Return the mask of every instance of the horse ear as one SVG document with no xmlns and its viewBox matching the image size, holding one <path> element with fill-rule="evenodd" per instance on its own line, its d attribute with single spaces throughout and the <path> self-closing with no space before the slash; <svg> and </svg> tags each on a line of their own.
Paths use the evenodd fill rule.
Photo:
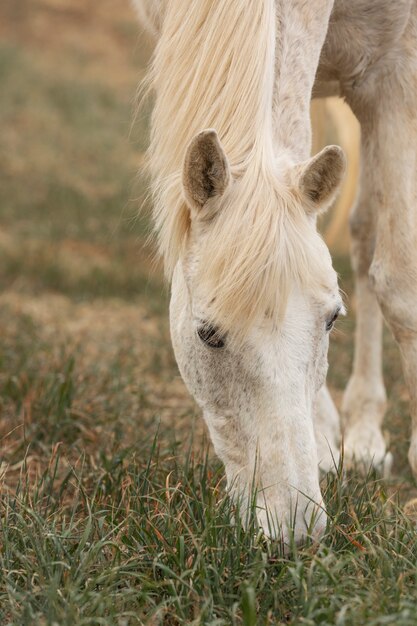
<svg viewBox="0 0 417 626">
<path fill-rule="evenodd" d="M 183 185 L 185 197 L 190 207 L 198 210 L 202 208 L 209 198 L 222 195 L 230 182 L 230 169 L 228 161 L 217 134 L 215 130 L 209 129 L 201 132 L 192 139 L 187 149 L 183 170 Z"/>
<path fill-rule="evenodd" d="M 323 211 L 327 209 L 336 197 L 346 169 L 346 158 L 342 149 L 337 146 L 327 146 L 323 150 L 303 164 L 299 173 L 298 186 L 300 190 L 306 197 L 313 212 Z"/>
</svg>

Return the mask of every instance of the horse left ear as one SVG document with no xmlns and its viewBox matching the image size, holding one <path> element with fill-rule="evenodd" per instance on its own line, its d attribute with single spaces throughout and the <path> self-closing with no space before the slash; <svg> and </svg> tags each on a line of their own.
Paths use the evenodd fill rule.
<svg viewBox="0 0 417 626">
<path fill-rule="evenodd" d="M 318 212 L 326 210 L 334 200 L 340 187 L 346 168 L 346 158 L 344 152 L 340 147 L 334 145 L 328 146 L 316 155 L 300 166 L 299 172 L 298 185 L 299 189 L 307 199 L 309 206 L 313 212 Z"/>
<path fill-rule="evenodd" d="M 222 195 L 229 184 L 231 177 L 228 160 L 215 130 L 209 129 L 201 132 L 192 139 L 187 149 L 184 163 L 182 180 L 185 198 L 191 209 L 200 210 L 210 198 Z"/>
</svg>

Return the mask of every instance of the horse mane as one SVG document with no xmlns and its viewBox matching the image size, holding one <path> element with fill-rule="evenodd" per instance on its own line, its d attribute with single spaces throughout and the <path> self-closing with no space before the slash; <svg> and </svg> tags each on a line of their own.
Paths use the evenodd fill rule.
<svg viewBox="0 0 417 626">
<path fill-rule="evenodd" d="M 163 258 L 166 273 L 169 279 L 185 247 L 190 229 L 190 213 L 184 199 L 181 178 L 186 149 L 192 137 L 205 128 L 215 128 L 231 165 L 234 182 L 229 207 L 227 197 L 199 247 L 199 283 L 205 285 L 212 296 L 212 317 L 225 330 L 248 329 L 254 320 L 267 312 L 272 316 L 283 308 L 294 279 L 299 283 L 311 279 L 311 260 L 317 238 L 296 192 L 280 179 L 273 143 L 272 113 L 275 63 L 276 15 L 275 0 L 201 0 L 195 1 L 169 0 L 147 83 L 155 92 L 155 105 L 153 111 L 149 163 L 153 180 L 154 210 L 153 215 L 159 250 Z M 323 264 L 315 251 L 317 266 Z"/>
</svg>

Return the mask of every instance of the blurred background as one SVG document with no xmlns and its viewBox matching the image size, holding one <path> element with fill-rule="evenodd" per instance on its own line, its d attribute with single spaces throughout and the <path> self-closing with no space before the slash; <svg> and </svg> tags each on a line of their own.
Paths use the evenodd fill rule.
<svg viewBox="0 0 417 626">
<path fill-rule="evenodd" d="M 152 260 L 152 250 L 144 245 L 149 226 L 146 210 L 138 219 L 138 208 L 146 192 L 146 183 L 139 173 L 147 143 L 149 110 L 135 117 L 135 94 L 151 52 L 151 43 L 140 29 L 128 0 L 1 0 L 0 9 L 0 436 L 2 443 L 0 474 L 8 484 L 24 463 L 36 473 L 53 447 L 59 444 L 74 464 L 82 450 L 94 467 L 113 451 L 135 446 L 153 435 L 159 423 L 164 436 L 180 440 L 196 433 L 204 437 L 204 428 L 195 406 L 181 383 L 170 347 L 167 314 L 168 295 L 159 268 Z M 313 104 L 314 152 L 329 143 L 340 143 L 348 153 L 349 171 L 338 203 L 325 217 L 321 226 L 343 278 L 342 287 L 351 296 L 352 284 L 348 258 L 348 211 L 356 192 L 359 132 L 357 123 L 344 103 L 331 99 Z M 330 380 L 337 402 L 348 378 L 352 357 L 353 317 L 349 317 L 332 341 Z M 391 385 L 398 384 L 396 404 L 405 402 L 397 354 L 392 348 Z M 350 311 L 354 311 L 354 300 L 349 298 Z"/>
</svg>

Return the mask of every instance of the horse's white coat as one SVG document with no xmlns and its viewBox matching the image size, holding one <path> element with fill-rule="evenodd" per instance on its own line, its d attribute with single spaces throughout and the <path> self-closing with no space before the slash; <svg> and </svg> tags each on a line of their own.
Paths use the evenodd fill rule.
<svg viewBox="0 0 417 626">
<path fill-rule="evenodd" d="M 261 0 L 255 11 L 253 2 L 238 0 L 227 5 L 205 0 L 193 4 L 178 0 L 168 0 L 168 13 L 156 54 L 153 79 L 157 101 L 153 135 L 154 175 L 168 182 L 161 194 L 157 224 L 167 238 L 160 246 L 170 261 L 178 255 L 172 283 L 171 326 L 174 349 L 183 378 L 203 410 L 217 454 L 223 460 L 230 490 L 245 503 L 252 483 L 258 490 L 258 519 L 267 532 L 288 538 L 288 528 L 293 523 L 296 541 L 309 533 L 318 536 L 323 532 L 326 520 L 318 481 L 317 464 L 328 470 L 338 459 L 339 426 L 337 412 L 324 385 L 327 365 L 328 334 L 324 327 L 341 301 L 326 247 L 316 235 L 314 214 L 335 194 L 343 167 L 341 156 L 320 157 L 319 166 L 307 161 L 311 140 L 309 105 L 315 78 L 315 93 L 328 92 L 336 83 L 362 124 L 363 159 L 360 195 L 352 214 L 353 261 L 357 277 L 358 320 L 354 369 L 342 406 L 346 418 L 345 459 L 381 465 L 386 453 L 381 425 L 386 403 L 381 364 L 381 309 L 399 344 L 410 394 L 413 431 L 409 460 L 417 475 L 417 77 L 417 0 L 361 0 Z M 272 282 L 257 283 L 247 264 L 252 262 L 256 276 L 261 271 L 254 258 L 240 259 L 236 241 L 246 245 L 245 231 L 239 231 L 239 220 L 245 215 L 237 198 L 260 197 L 272 178 L 277 212 L 305 225 L 299 209 L 307 216 L 310 232 L 302 237 L 309 242 L 306 263 L 318 268 L 313 288 L 295 278 L 284 293 L 285 314 L 278 324 L 276 298 L 262 299 L 265 290 L 270 295 Z M 222 37 L 222 28 L 210 30 L 208 11 L 234 11 L 247 16 L 254 10 L 253 20 L 247 22 L 254 56 L 240 59 L 244 67 L 256 67 L 261 36 L 270 42 L 271 30 L 263 31 L 262 10 L 275 15 L 275 59 L 269 112 L 270 69 L 264 67 L 262 93 L 248 91 L 247 115 L 233 115 L 233 99 L 228 100 L 222 116 L 214 112 L 222 93 L 196 79 L 188 83 L 184 96 L 188 117 L 181 118 L 181 101 L 164 117 L 171 88 L 180 90 L 188 68 L 193 77 L 201 75 L 188 33 L 197 37 L 209 26 L 196 51 L 207 46 L 218 67 L 234 44 L 233 31 Z M 244 266 L 241 291 L 232 291 L 233 310 L 211 304 L 217 295 L 216 282 L 206 281 L 204 271 L 228 282 L 227 271 L 234 254 Z M 213 320 L 231 335 L 218 350 L 203 344 L 196 332 L 203 322 Z M 215 274 L 204 244 L 211 238 L 232 251 L 222 272 Z M 164 1 L 135 0 L 148 19 L 153 17 L 154 31 L 159 31 L 166 8 Z M 243 298 L 249 291 L 257 313 L 243 316 L 244 333 L 234 342 L 233 327 L 239 320 L 239 297 Z M 170 44 L 182 47 L 177 59 L 187 61 L 176 84 L 175 72 L 162 72 Z M 237 194 L 239 181 L 246 176 L 260 184 L 244 197 Z M 235 80 L 235 95 L 239 94 L 239 76 L 217 77 L 227 93 L 229 82 Z M 184 161 L 191 140 L 194 155 L 182 171 L 183 191 L 178 160 Z M 291 247 L 285 248 L 285 262 L 291 268 L 300 262 L 290 254 Z M 217 127 L 220 143 L 213 134 L 194 136 L 209 126 Z M 231 177 L 226 189 L 221 186 L 222 178 L 230 162 Z M 177 155 L 167 136 L 170 126 L 179 146 Z M 278 230 L 295 238 L 285 217 Z M 174 188 L 177 195 L 175 211 L 166 210 Z M 260 218 L 253 226 L 256 231 L 266 214 L 256 205 Z M 267 144 L 268 115 L 274 146 Z M 238 19 L 243 37 L 246 22 Z M 256 121 L 260 110 L 266 124 Z M 193 94 L 198 111 L 191 111 Z M 242 57 L 248 48 L 242 38 Z M 169 232 L 176 248 L 169 248 Z M 205 86 L 207 100 L 199 99 Z M 233 130 L 241 136 L 233 142 Z M 211 154 L 217 154 L 214 169 Z M 183 207 L 184 193 L 189 207 Z"/>
<path fill-rule="evenodd" d="M 243 498 L 243 509 L 254 480 L 259 493 L 258 504 L 261 522 L 267 522 L 264 510 L 267 506 L 273 520 L 283 521 L 283 515 L 295 515 L 297 538 L 305 532 L 304 518 L 309 524 L 312 511 L 316 517 L 317 533 L 324 529 L 325 519 L 318 480 L 317 466 L 318 462 L 313 423 L 314 398 L 326 379 L 328 336 L 324 330 L 325 312 L 333 311 L 337 298 L 337 289 L 319 302 L 300 293 L 293 293 L 288 302 L 285 319 L 279 330 L 272 330 L 267 322 L 264 328 L 254 328 L 241 347 L 235 348 L 227 345 L 222 349 L 209 348 L 202 343 L 196 332 L 202 315 L 198 302 L 188 296 L 192 275 L 188 267 L 179 263 L 174 274 L 170 312 L 172 340 L 180 371 L 190 390 L 202 408 L 216 452 L 225 465 L 229 487 Z M 333 433 L 329 432 L 330 438 L 328 443 L 337 458 Z M 325 463 L 330 466 L 329 453 L 323 445 Z M 282 532 L 286 538 L 287 531 L 284 527 Z"/>
</svg>

